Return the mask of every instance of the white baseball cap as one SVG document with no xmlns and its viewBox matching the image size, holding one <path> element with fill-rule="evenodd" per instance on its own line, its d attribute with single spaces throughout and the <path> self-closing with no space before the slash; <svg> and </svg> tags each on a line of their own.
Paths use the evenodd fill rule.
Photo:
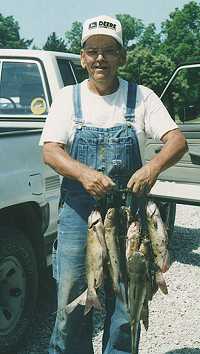
<svg viewBox="0 0 200 354">
<path fill-rule="evenodd" d="M 122 47 L 123 45 L 122 34 L 122 30 L 121 23 L 115 18 L 109 16 L 103 15 L 89 19 L 86 20 L 83 25 L 81 44 L 83 46 L 84 42 L 90 37 L 94 35 L 107 35 L 113 37 Z"/>
</svg>

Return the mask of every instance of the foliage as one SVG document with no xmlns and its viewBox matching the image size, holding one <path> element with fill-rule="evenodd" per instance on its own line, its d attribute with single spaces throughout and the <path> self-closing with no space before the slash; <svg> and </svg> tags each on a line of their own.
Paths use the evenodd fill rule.
<svg viewBox="0 0 200 354">
<path fill-rule="evenodd" d="M 142 84 L 151 88 L 158 94 L 160 94 L 168 80 L 171 73 L 174 69 L 174 65 L 169 58 L 162 54 L 155 55 L 148 49 L 142 48 L 138 46 L 138 47 L 131 51 L 127 52 L 127 61 L 125 65 L 119 69 L 119 75 L 129 81 L 134 81 L 140 84 Z"/>
<path fill-rule="evenodd" d="M 144 48 L 151 50 L 154 53 L 158 52 L 161 42 L 161 38 L 160 34 L 156 32 L 156 27 L 154 23 L 152 23 L 145 27 L 139 39 L 137 44 L 141 47 Z"/>
<path fill-rule="evenodd" d="M 0 48 L 11 48 L 15 49 L 20 48 L 24 49 L 28 48 L 31 44 L 33 40 L 26 40 L 22 38 L 20 38 L 19 31 L 20 28 L 18 23 L 14 18 L 13 16 L 9 16 L 5 17 L 1 14 L 0 15 Z"/>
<path fill-rule="evenodd" d="M 63 39 L 58 37 L 57 36 L 55 32 L 52 32 L 52 34 L 48 36 L 47 40 L 44 46 L 43 47 L 44 50 L 52 51 L 56 51 L 65 52 L 66 50 L 66 45 Z"/>
<path fill-rule="evenodd" d="M 81 41 L 82 27 L 82 23 L 78 21 L 76 21 L 72 23 L 72 27 L 70 31 L 66 31 L 65 34 L 66 39 L 67 41 L 66 45 L 67 47 L 67 51 L 70 52 L 77 54 L 79 54 L 81 49 Z"/>
<path fill-rule="evenodd" d="M 134 43 L 137 42 L 137 41 L 141 34 L 144 28 L 144 25 L 140 19 L 137 19 L 127 14 L 119 14 L 115 16 L 121 23 L 123 30 L 123 39 L 124 47 L 128 49 L 130 45 L 130 42 Z"/>
<path fill-rule="evenodd" d="M 161 51 L 177 64 L 179 64 L 191 60 L 191 56 L 195 56 L 200 59 L 199 51 L 200 45 L 200 5 L 195 2 L 196 1 L 192 1 L 184 6 L 182 10 L 176 8 L 174 12 L 171 13 L 169 19 L 162 23 L 162 28 L 161 33 L 163 40 Z"/>
</svg>

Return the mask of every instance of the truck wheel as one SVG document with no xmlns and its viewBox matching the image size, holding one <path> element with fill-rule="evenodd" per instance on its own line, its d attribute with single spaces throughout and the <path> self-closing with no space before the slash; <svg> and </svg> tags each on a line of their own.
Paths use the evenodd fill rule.
<svg viewBox="0 0 200 354">
<path fill-rule="evenodd" d="M 172 236 L 174 230 L 176 211 L 176 203 L 172 202 L 168 203 L 160 203 L 159 206 L 160 211 L 161 215 L 162 218 L 166 226 L 168 233 L 169 241 Z"/>
<path fill-rule="evenodd" d="M 0 230 L 0 353 L 9 353 L 18 346 L 30 324 L 36 302 L 38 290 L 38 275 L 35 255 L 30 242 L 25 237 L 19 229 L 8 227 L 1 227 Z"/>
</svg>

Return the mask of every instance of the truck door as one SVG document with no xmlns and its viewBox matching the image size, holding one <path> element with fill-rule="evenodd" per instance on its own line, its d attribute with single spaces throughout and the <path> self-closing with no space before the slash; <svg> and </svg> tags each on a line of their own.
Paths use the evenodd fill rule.
<svg viewBox="0 0 200 354">
<path fill-rule="evenodd" d="M 51 245 L 51 240 L 55 238 L 55 234 L 57 229 L 57 212 L 58 208 L 60 180 L 58 175 L 51 169 L 43 165 L 42 158 L 41 147 L 38 146 L 39 142 L 39 134 L 46 118 L 51 101 L 51 97 L 48 83 L 46 79 L 46 73 L 40 60 L 28 58 L 7 58 L 2 56 L 0 70 L 0 119 L 1 125 L 5 124 L 6 130 L 18 132 L 25 137 L 16 139 L 16 144 L 15 148 L 20 147 L 24 157 L 24 161 L 20 163 L 11 158 L 12 169 L 17 173 L 18 169 L 24 167 L 24 175 L 24 188 L 28 183 L 28 189 L 30 193 L 26 196 L 22 195 L 22 201 L 30 202 L 33 201 L 42 204 L 49 204 L 49 223 L 48 228 L 45 234 L 45 245 Z M 31 134 L 33 140 L 28 139 Z M 22 202 L 19 197 L 18 203 Z M 12 187 L 15 188 L 14 182 Z"/>
<path fill-rule="evenodd" d="M 151 194 L 161 198 L 162 199 L 168 199 L 176 201 L 178 203 L 200 205 L 200 64 L 180 66 L 175 72 L 162 94 L 161 99 L 185 136 L 188 142 L 189 150 L 177 164 L 160 174 L 159 179 L 156 184 L 151 190 Z M 148 161 L 157 153 L 162 149 L 162 143 L 148 138 L 145 151 L 145 160 Z"/>
</svg>

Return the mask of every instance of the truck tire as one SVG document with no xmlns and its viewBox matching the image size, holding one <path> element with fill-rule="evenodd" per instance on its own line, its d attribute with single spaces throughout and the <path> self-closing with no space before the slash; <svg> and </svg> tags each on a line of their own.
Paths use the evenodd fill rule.
<svg viewBox="0 0 200 354">
<path fill-rule="evenodd" d="M 38 274 L 35 254 L 29 240 L 25 237 L 21 231 L 14 227 L 0 227 L 0 353 L 11 353 L 13 349 L 17 348 L 22 340 L 29 326 L 33 316 L 33 313 L 36 303 L 38 291 Z"/>
<path fill-rule="evenodd" d="M 167 203 L 167 202 L 165 203 L 159 203 L 159 208 L 161 215 L 162 218 L 166 226 L 168 232 L 168 236 L 169 240 L 170 240 L 173 234 L 175 222 L 176 212 L 176 203 L 172 202 Z"/>
</svg>

